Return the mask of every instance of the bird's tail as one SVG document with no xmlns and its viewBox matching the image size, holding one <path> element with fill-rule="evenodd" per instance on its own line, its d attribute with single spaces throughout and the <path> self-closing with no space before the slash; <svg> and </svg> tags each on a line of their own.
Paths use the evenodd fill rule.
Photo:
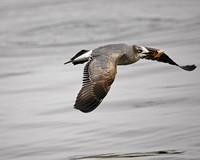
<svg viewBox="0 0 200 160">
<path fill-rule="evenodd" d="M 91 56 L 92 50 L 82 50 L 79 52 L 73 57 L 68 61 L 63 64 L 73 63 L 74 65 L 79 64 L 81 64 L 87 62 L 90 56 Z"/>
<path fill-rule="evenodd" d="M 72 62 L 72 60 L 70 60 L 66 62 L 65 61 L 64 65 Z"/>
</svg>

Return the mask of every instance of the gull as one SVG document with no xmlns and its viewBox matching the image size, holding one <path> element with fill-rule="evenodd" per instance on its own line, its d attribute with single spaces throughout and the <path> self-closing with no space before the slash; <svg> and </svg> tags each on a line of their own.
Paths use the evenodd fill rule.
<svg viewBox="0 0 200 160">
<path fill-rule="evenodd" d="M 170 65 L 174 65 L 179 67 L 184 70 L 191 71 L 195 69 L 197 65 L 192 65 L 180 66 L 165 54 L 163 50 L 137 45 L 117 44 L 110 44 L 102 46 L 92 50 L 82 50 L 73 57 L 68 61 L 63 64 L 73 63 L 74 65 L 81 64 L 87 62 L 84 68 L 83 79 L 82 87 L 78 94 L 75 103 L 73 107 L 85 113 L 90 112 L 97 108 L 109 91 L 114 80 L 117 72 L 117 65 L 126 65 L 134 63 L 141 59 L 154 60 L 160 62 L 169 63 Z"/>
</svg>

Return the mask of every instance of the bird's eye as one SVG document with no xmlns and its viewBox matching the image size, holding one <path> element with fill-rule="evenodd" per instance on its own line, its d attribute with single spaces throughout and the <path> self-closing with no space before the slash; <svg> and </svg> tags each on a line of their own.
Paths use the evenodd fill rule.
<svg viewBox="0 0 200 160">
<path fill-rule="evenodd" d="M 139 52 L 137 53 L 141 53 L 143 51 L 140 47 L 137 51 Z"/>
</svg>

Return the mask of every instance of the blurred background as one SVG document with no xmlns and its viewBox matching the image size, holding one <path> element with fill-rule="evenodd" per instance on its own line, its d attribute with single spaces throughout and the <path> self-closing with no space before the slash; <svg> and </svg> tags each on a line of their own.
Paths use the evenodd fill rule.
<svg viewBox="0 0 200 160">
<path fill-rule="evenodd" d="M 118 74 L 109 93 L 99 107 L 91 113 L 86 114 L 72 108 L 76 97 L 82 85 L 82 79 L 84 64 L 75 66 L 69 64 L 65 66 L 62 64 L 82 49 L 92 49 L 105 44 L 118 43 L 135 44 L 164 49 L 169 56 L 180 65 L 195 64 L 200 67 L 200 0 L 169 0 L 165 1 L 157 0 L 101 0 L 97 1 L 89 0 L 36 0 L 32 1 L 20 0 L 0 0 L 0 156 L 2 160 L 25 160 L 30 159 L 53 160 L 83 159 L 93 155 L 93 159 L 97 159 L 102 154 L 109 154 L 124 155 L 138 152 L 143 153 L 164 150 L 171 150 L 185 152 L 181 154 L 163 154 L 156 156 L 140 158 L 151 160 L 164 160 L 168 159 L 179 160 L 195 160 L 200 159 L 200 72 L 198 67 L 192 72 L 188 72 L 176 67 L 161 63 L 146 60 L 142 60 L 132 65 L 118 67 Z M 129 159 L 124 157 L 119 159 Z"/>
</svg>

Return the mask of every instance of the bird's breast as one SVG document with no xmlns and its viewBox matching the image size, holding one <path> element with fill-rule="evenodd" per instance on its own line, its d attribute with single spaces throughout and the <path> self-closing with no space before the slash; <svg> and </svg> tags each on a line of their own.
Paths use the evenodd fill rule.
<svg viewBox="0 0 200 160">
<path fill-rule="evenodd" d="M 124 54 L 126 55 L 121 56 L 118 61 L 118 65 L 126 65 L 134 63 L 138 61 L 140 59 L 136 57 L 135 57 L 132 55 L 128 55 Z"/>
</svg>

